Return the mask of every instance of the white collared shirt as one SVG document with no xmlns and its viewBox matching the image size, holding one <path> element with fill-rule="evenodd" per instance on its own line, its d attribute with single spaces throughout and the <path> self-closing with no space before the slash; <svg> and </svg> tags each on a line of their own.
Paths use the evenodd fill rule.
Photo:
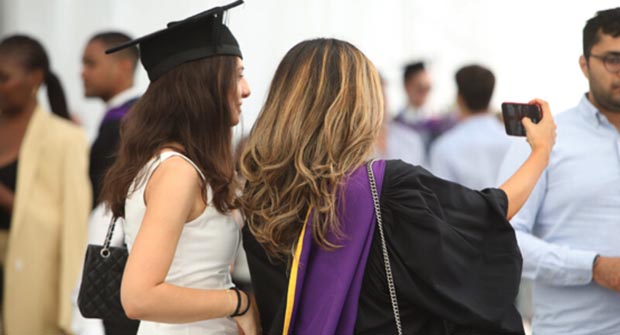
<svg viewBox="0 0 620 335">
<path fill-rule="evenodd" d="M 117 94 L 106 102 L 106 111 L 120 106 L 129 100 L 133 98 L 139 97 L 142 93 L 134 86 L 133 86 Z"/>
</svg>

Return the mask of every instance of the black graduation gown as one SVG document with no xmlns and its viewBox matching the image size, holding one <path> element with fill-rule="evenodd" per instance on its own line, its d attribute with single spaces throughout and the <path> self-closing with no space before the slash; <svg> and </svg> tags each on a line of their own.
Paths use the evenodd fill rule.
<svg viewBox="0 0 620 335">
<path fill-rule="evenodd" d="M 523 334 L 522 321 L 514 305 L 520 279 L 522 261 L 513 230 L 506 218 L 507 197 L 501 189 L 474 191 L 454 183 L 437 178 L 422 168 L 409 165 L 401 161 L 387 161 L 380 201 L 386 236 L 397 293 L 404 333 L 425 335 L 464 334 Z M 246 227 L 244 231 L 244 242 L 264 333 L 281 334 L 287 284 L 286 264 L 279 262 L 271 262 Z M 375 231 L 361 289 L 355 334 L 396 334 L 394 319 L 390 302 L 378 231 Z"/>
</svg>

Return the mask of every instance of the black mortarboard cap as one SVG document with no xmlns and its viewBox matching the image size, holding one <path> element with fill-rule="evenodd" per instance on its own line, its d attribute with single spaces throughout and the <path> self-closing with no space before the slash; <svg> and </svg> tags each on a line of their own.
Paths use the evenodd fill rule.
<svg viewBox="0 0 620 335">
<path fill-rule="evenodd" d="M 187 62 L 218 55 L 242 56 L 238 43 L 228 28 L 223 23 L 224 11 L 244 3 L 240 0 L 227 5 L 210 9 L 180 21 L 168 23 L 167 28 L 155 32 L 106 50 L 106 54 L 112 53 L 134 45 L 139 44 L 141 62 L 146 70 L 151 82 L 155 81 L 163 74 L 177 66 Z"/>
</svg>

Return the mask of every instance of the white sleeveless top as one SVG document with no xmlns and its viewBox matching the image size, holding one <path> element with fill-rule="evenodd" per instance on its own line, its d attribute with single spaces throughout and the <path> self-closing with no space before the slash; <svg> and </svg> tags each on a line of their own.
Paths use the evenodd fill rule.
<svg viewBox="0 0 620 335">
<path fill-rule="evenodd" d="M 212 189 L 207 186 L 207 205 L 204 211 L 198 218 L 186 223 L 182 231 L 172 263 L 164 282 L 183 287 L 199 289 L 227 289 L 233 286 L 230 271 L 230 266 L 234 261 L 241 243 L 241 233 L 239 225 L 234 221 L 232 215 L 224 215 L 218 212 L 212 204 Z M 155 169 L 165 160 L 173 156 L 179 156 L 194 166 L 204 181 L 204 176 L 190 159 L 176 152 L 168 151 L 160 154 L 147 163 L 139 175 L 144 175 L 142 183 L 136 188 L 135 182 L 131 185 L 129 194 L 125 204 L 125 218 L 124 227 L 126 244 L 130 253 L 145 214 L 144 192 L 147 183 Z M 238 329 L 235 322 L 230 318 L 223 318 L 183 324 L 172 324 L 144 321 L 140 321 L 138 335 L 155 335 L 238 334 Z"/>
</svg>

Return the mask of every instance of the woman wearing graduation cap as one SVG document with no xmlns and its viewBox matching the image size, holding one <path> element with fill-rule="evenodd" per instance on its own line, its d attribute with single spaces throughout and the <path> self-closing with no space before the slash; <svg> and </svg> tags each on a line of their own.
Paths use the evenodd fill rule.
<svg viewBox="0 0 620 335">
<path fill-rule="evenodd" d="M 105 177 L 103 196 L 114 216 L 124 218 L 125 241 L 130 252 L 121 287 L 121 301 L 128 317 L 141 320 L 138 334 L 219 334 L 256 333 L 256 327 L 247 294 L 235 288 L 231 280 L 230 268 L 241 242 L 240 228 L 229 213 L 234 207 L 236 187 L 232 146 L 232 127 L 239 122 L 242 100 L 251 94 L 242 73 L 243 69 L 239 47 L 233 35 L 222 22 L 224 11 L 241 3 L 240 1 L 231 5 L 215 8 L 182 21 L 169 24 L 167 28 L 110 50 L 112 52 L 139 43 L 142 62 L 151 82 L 145 93 L 129 112 L 121 130 L 121 142 L 117 159 Z"/>
<path fill-rule="evenodd" d="M 240 202 L 248 224 L 244 227 L 244 242 L 263 330 L 272 334 L 464 334 L 523 334 L 521 319 L 514 305 L 521 273 L 521 257 L 513 230 L 508 221 L 522 206 L 548 162 L 555 137 L 555 126 L 547 104 L 541 100 L 532 101 L 541 105 L 544 114 L 540 124 L 523 121 L 532 150 L 530 157 L 516 173 L 500 187 L 476 191 L 435 177 L 425 170 L 399 161 L 376 161 L 371 165 L 380 201 L 374 208 L 367 163 L 382 123 L 383 107 L 380 80 L 375 67 L 360 51 L 349 43 L 333 39 L 318 39 L 299 43 L 288 52 L 277 69 L 265 104 L 250 135 L 241 160 L 241 171 L 247 182 Z M 382 213 L 382 226 L 376 226 L 375 207 Z"/>
</svg>

